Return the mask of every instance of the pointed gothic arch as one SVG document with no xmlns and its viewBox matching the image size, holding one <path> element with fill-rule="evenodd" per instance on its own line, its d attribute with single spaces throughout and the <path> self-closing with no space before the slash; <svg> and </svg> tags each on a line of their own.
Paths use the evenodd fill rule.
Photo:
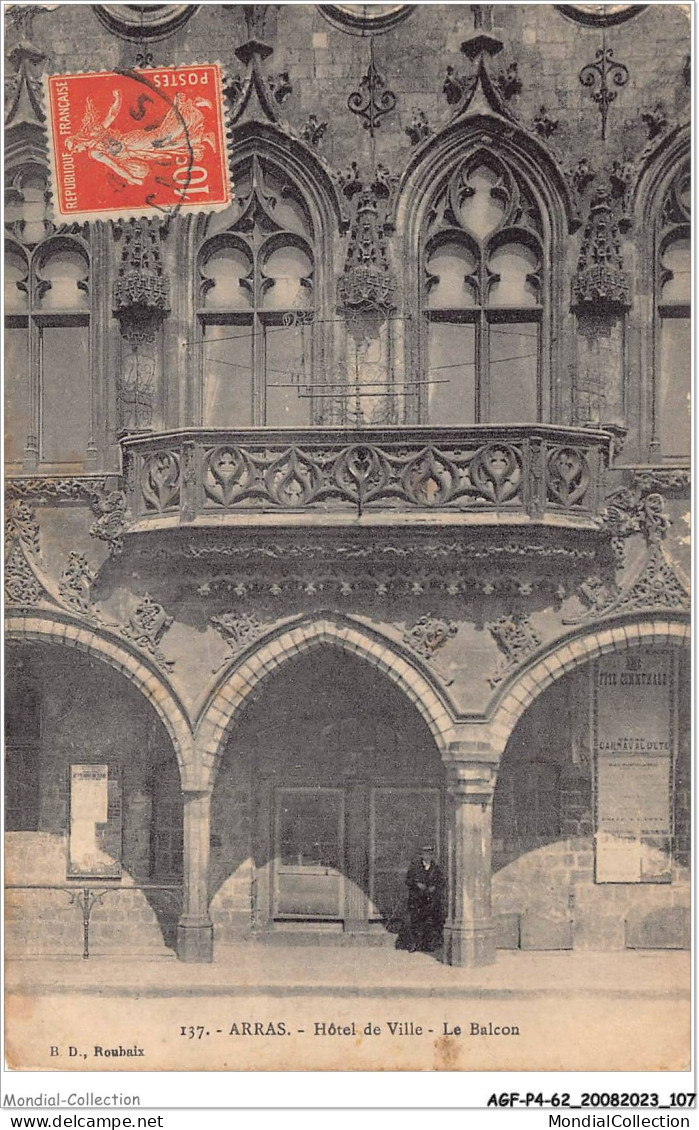
<svg viewBox="0 0 699 1130">
<path fill-rule="evenodd" d="M 443 368 L 438 357 L 430 358 L 430 322 L 473 326 L 467 345 L 472 360 L 454 373 L 435 375 L 473 383 L 473 422 L 493 422 L 498 407 L 491 407 L 490 385 L 499 373 L 488 362 L 489 325 L 503 320 L 523 323 L 520 336 L 511 341 L 520 348 L 528 337 L 537 338 L 530 390 L 525 393 L 523 409 L 527 418 L 569 423 L 569 415 L 558 384 L 569 316 L 562 250 L 566 235 L 580 225 L 567 183 L 554 158 L 540 140 L 503 115 L 499 108 L 481 106 L 485 96 L 481 92 L 472 112 L 461 113 L 446 128 L 417 147 L 400 182 L 395 222 L 403 237 L 404 257 L 417 259 L 418 270 L 407 280 L 405 302 L 410 317 L 406 325 L 406 368 L 437 385 L 432 369 Z M 487 238 L 521 277 L 520 295 L 513 300 L 505 292 L 492 303 L 489 289 L 493 275 L 487 261 L 468 261 L 463 275 L 474 274 L 473 292 L 456 298 L 453 312 L 428 313 L 430 276 L 428 254 L 436 241 L 445 240 L 452 219 L 435 224 L 434 209 L 441 195 L 454 196 L 450 182 L 479 167 L 492 173 L 494 195 L 506 184 L 500 234 L 496 225 Z M 500 332 L 503 341 L 494 344 L 493 365 L 501 365 L 510 357 L 498 347 L 508 343 L 506 326 Z M 442 352 L 453 353 L 456 344 L 450 338 Z M 446 415 L 453 415 L 453 405 L 445 405 Z M 514 249 L 521 262 L 511 262 Z M 480 249 L 481 259 L 486 252 L 485 241 Z M 530 294 L 522 292 L 525 278 Z M 421 418 L 428 416 L 423 402 Z M 527 202 L 522 215 L 519 202 Z M 450 307 L 455 297 L 448 295 Z"/>
<path fill-rule="evenodd" d="M 491 715 L 489 726 L 492 748 L 501 757 L 519 719 L 532 702 L 550 685 L 562 676 L 606 653 L 624 651 L 630 648 L 656 644 L 661 646 L 689 647 L 691 638 L 690 625 L 685 618 L 654 618 L 649 614 L 648 619 L 638 620 L 624 618 L 607 624 L 599 623 L 573 633 L 562 639 L 557 639 L 546 654 L 537 656 L 506 685 Z"/>
<path fill-rule="evenodd" d="M 340 198 L 328 172 L 310 147 L 293 138 L 274 123 L 257 119 L 242 121 L 232 129 L 232 174 L 235 192 L 231 207 L 213 216 L 200 217 L 191 224 L 191 255 L 195 265 L 193 302 L 199 326 L 198 377 L 193 396 L 196 416 L 206 425 L 236 421 L 237 425 L 307 426 L 318 422 L 323 400 L 313 395 L 313 388 L 327 380 L 333 348 L 334 287 L 333 250 L 335 236 L 343 222 Z M 234 357 L 226 343 L 236 338 Z"/>
<path fill-rule="evenodd" d="M 687 365 L 684 383 L 689 387 L 689 286 L 668 288 L 666 284 L 678 281 L 670 265 L 668 251 L 681 244 L 683 248 L 683 269 L 690 270 L 690 216 L 691 134 L 689 124 L 683 124 L 664 136 L 647 157 L 638 176 L 629 205 L 639 242 L 640 282 L 636 307 L 636 316 L 640 339 L 639 387 L 636 391 L 639 402 L 641 460 L 676 459 L 683 455 L 689 460 L 689 414 L 686 415 L 685 450 L 681 452 L 667 451 L 667 434 L 682 411 L 682 388 L 675 388 L 676 396 L 671 397 L 664 413 L 662 401 L 670 372 L 676 374 L 684 359 Z M 663 339 L 663 329 L 684 330 L 682 337 L 669 352 Z M 682 199 L 682 181 L 686 183 L 686 200 Z"/>
<path fill-rule="evenodd" d="M 6 640 L 22 644 L 42 643 L 82 651 L 114 669 L 134 684 L 156 712 L 171 740 L 177 761 L 182 789 L 195 787 L 191 732 L 185 710 L 173 690 L 166 685 L 155 665 L 146 657 L 138 653 L 127 643 L 67 615 L 42 609 L 30 615 L 10 614 L 6 620 Z"/>
<path fill-rule="evenodd" d="M 369 629 L 350 620 L 335 616 L 308 620 L 296 625 L 284 627 L 265 639 L 258 648 L 226 672 L 212 692 L 201 713 L 196 732 L 196 740 L 202 777 L 211 786 L 230 731 L 241 708 L 252 693 L 275 671 L 294 657 L 324 644 L 333 646 L 362 658 L 380 671 L 405 693 L 426 722 L 442 757 L 446 754 L 449 745 L 454 739 L 452 718 L 447 704 L 427 675 L 392 642 Z"/>
</svg>

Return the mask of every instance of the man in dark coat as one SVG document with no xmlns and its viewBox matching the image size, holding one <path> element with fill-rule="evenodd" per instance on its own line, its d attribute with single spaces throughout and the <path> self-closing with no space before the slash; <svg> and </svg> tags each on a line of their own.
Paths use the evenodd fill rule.
<svg viewBox="0 0 699 1130">
<path fill-rule="evenodd" d="M 433 848 L 430 844 L 421 848 L 420 855 L 410 864 L 406 878 L 408 890 L 408 911 L 410 923 L 410 932 L 407 949 L 411 952 L 419 951 L 432 952 L 441 946 L 444 921 L 444 879 L 441 869 L 436 862 Z"/>
</svg>

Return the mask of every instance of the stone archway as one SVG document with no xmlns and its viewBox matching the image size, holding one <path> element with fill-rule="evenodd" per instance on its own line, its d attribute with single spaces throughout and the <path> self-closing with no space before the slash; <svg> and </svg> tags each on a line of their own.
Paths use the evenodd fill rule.
<svg viewBox="0 0 699 1130">
<path fill-rule="evenodd" d="M 493 751 L 501 755 L 517 722 L 527 708 L 542 691 L 557 679 L 583 664 L 604 654 L 652 644 L 681 647 L 690 646 L 690 626 L 685 619 L 667 620 L 650 618 L 642 621 L 619 621 L 607 627 L 599 625 L 573 633 L 564 639 L 555 641 L 548 653 L 540 657 L 519 673 L 505 689 L 491 717 L 489 731 Z"/>
<path fill-rule="evenodd" d="M 436 688 L 414 662 L 408 660 L 395 644 L 365 626 L 339 618 L 324 618 L 309 621 L 281 630 L 261 643 L 260 647 L 229 672 L 212 694 L 200 717 L 196 733 L 196 743 L 203 779 L 211 785 L 227 735 L 241 706 L 262 682 L 288 660 L 322 644 L 330 644 L 346 652 L 358 655 L 384 674 L 405 693 L 425 720 L 443 758 L 455 737 L 453 723 L 447 704 Z"/>
<path fill-rule="evenodd" d="M 493 742 L 500 759 L 492 813 L 493 907 L 500 948 L 569 949 L 680 948 L 688 911 L 689 805 L 689 666 L 686 651 L 690 636 L 687 623 L 649 619 L 641 622 L 621 622 L 562 641 L 546 657 L 532 663 L 505 695 L 495 716 Z"/>
<path fill-rule="evenodd" d="M 165 684 L 155 666 L 123 642 L 79 621 L 74 621 L 62 614 L 41 611 L 40 615 L 10 615 L 5 622 L 5 640 L 21 643 L 39 642 L 74 649 L 88 653 L 116 670 L 134 684 L 155 709 L 171 740 L 176 755 L 183 789 L 188 787 L 193 770 L 191 729 L 184 708 L 170 687 Z"/>
<path fill-rule="evenodd" d="M 15 938 L 23 938 L 27 920 L 43 921 L 46 925 L 20 942 L 70 952 L 76 950 L 76 904 L 65 905 L 65 885 L 78 880 L 88 888 L 102 876 L 116 895 L 95 907 L 90 919 L 90 948 L 132 947 L 150 952 L 173 948 L 182 875 L 182 764 L 187 752 L 189 729 L 156 673 L 105 634 L 70 622 L 70 616 L 11 616 L 7 625 L 9 705 L 6 732 L 8 882 L 13 888 Z M 83 823 L 73 818 L 80 809 Z"/>
<path fill-rule="evenodd" d="M 446 777 L 440 753 L 424 719 L 396 684 L 361 657 L 327 643 L 303 651 L 276 669 L 242 711 L 230 733 L 212 791 L 210 895 L 210 911 L 219 945 L 235 943 L 242 937 L 282 934 L 286 939 L 333 934 L 383 945 L 405 944 L 406 895 L 405 874 L 421 845 L 430 842 L 441 859 L 445 840 L 443 821 Z"/>
</svg>

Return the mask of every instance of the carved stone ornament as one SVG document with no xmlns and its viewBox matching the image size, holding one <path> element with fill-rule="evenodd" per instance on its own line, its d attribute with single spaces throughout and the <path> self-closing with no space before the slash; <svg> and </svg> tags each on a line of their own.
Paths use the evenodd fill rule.
<svg viewBox="0 0 699 1130">
<path fill-rule="evenodd" d="M 169 309 L 169 283 L 164 274 L 159 244 L 163 231 L 159 221 L 140 218 L 123 225 L 123 243 L 118 275 L 113 287 L 113 313 L 120 320 L 164 315 Z"/>
<path fill-rule="evenodd" d="M 559 123 L 559 119 L 553 119 L 548 113 L 545 106 L 542 105 L 538 113 L 533 120 L 533 128 L 535 133 L 547 140 L 552 136 L 554 132 L 558 129 Z"/>
<path fill-rule="evenodd" d="M 116 230 L 124 235 L 119 273 L 113 287 L 113 312 L 120 322 L 122 337 L 121 361 L 117 383 L 117 434 L 148 429 L 152 424 L 157 382 L 159 325 L 169 310 L 169 283 L 163 272 L 162 258 L 159 245 L 165 230 L 160 222 L 142 218 L 119 226 Z"/>
<path fill-rule="evenodd" d="M 494 81 L 503 98 L 508 101 L 513 97 L 520 94 L 522 90 L 522 83 L 519 76 L 518 63 L 515 61 L 509 64 L 506 69 L 500 72 Z"/>
<path fill-rule="evenodd" d="M 46 603 L 74 613 L 95 622 L 101 622 L 91 606 L 90 588 L 95 576 L 84 554 L 71 552 L 58 588 L 49 576 L 41 557 L 39 524 L 33 509 L 21 500 L 16 500 L 9 505 L 6 515 L 5 530 L 5 596 L 8 604 L 23 607 L 33 607 L 40 603 Z"/>
<path fill-rule="evenodd" d="M 150 594 L 145 594 L 139 602 L 137 606 L 130 616 L 127 625 L 120 629 L 122 635 L 150 654 L 163 669 L 168 670 L 173 668 L 174 662 L 166 659 L 159 645 L 164 634 L 171 626 L 173 622 L 173 617 L 167 614 L 161 605 L 154 601 Z"/>
<path fill-rule="evenodd" d="M 666 511 L 663 496 L 656 492 L 649 493 L 640 486 L 636 488 L 621 488 L 608 497 L 604 517 L 604 526 L 614 539 L 625 539 L 637 533 L 641 534 L 648 545 L 656 544 L 663 540 L 670 525 L 670 519 Z"/>
<path fill-rule="evenodd" d="M 587 158 L 582 158 L 574 165 L 565 169 L 565 175 L 566 179 L 578 197 L 582 197 L 585 193 L 588 187 L 594 180 L 597 175 Z"/>
<path fill-rule="evenodd" d="M 668 121 L 667 113 L 662 102 L 657 102 L 651 110 L 641 113 L 641 119 L 646 129 L 648 142 L 652 142 L 658 137 L 667 129 Z"/>
<path fill-rule="evenodd" d="M 456 635 L 459 627 L 458 623 L 427 615 L 423 615 L 412 627 L 406 627 L 402 638 L 404 643 L 419 655 L 428 660 L 432 659 L 436 651 L 442 648 L 449 639 Z"/>
<path fill-rule="evenodd" d="M 338 282 L 337 301 L 340 310 L 357 313 L 373 313 L 386 316 L 395 308 L 396 281 L 390 270 L 387 253 L 386 224 L 386 212 L 392 189 L 388 170 L 380 164 L 371 183 L 365 184 L 360 178 L 354 162 L 350 171 L 343 181 L 343 192 L 352 201 L 353 213 L 344 272 Z"/>
<path fill-rule="evenodd" d="M 21 542 L 34 557 L 39 555 L 39 524 L 35 514 L 31 507 L 25 501 L 16 501 L 10 505 L 6 516 L 5 527 L 5 544 L 15 541 Z"/>
<path fill-rule="evenodd" d="M 491 59 L 503 50 L 503 42 L 491 34 L 480 32 L 461 43 L 461 51 L 472 63 L 471 69 L 465 73 L 459 73 L 451 64 L 447 69 L 443 90 L 449 105 L 455 107 L 453 116 L 457 118 L 468 112 L 486 111 L 513 120 L 512 115 L 506 104 L 514 96 L 521 92 L 522 86 L 518 73 L 518 63 L 511 62 L 496 74 L 491 73 Z"/>
<path fill-rule="evenodd" d="M 85 476 L 64 478 L 40 476 L 24 476 L 13 478 L 8 478 L 5 483 L 5 496 L 8 501 L 18 500 L 40 502 L 92 501 L 93 496 L 106 490 L 107 479 L 103 476 L 97 477 Z"/>
<path fill-rule="evenodd" d="M 425 112 L 417 107 L 413 107 L 412 112 L 412 117 L 410 123 L 406 126 L 405 131 L 410 140 L 412 145 L 417 145 L 424 141 L 430 135 L 432 131 L 429 125 Z"/>
<path fill-rule="evenodd" d="M 629 284 L 624 272 L 620 244 L 619 225 L 611 205 L 612 189 L 608 183 L 599 187 L 592 197 L 588 220 L 584 231 L 577 269 L 572 288 L 572 305 L 575 310 L 584 311 L 617 313 L 628 308 L 630 304 Z"/>
<path fill-rule="evenodd" d="M 228 100 L 233 124 L 238 125 L 252 121 L 265 121 L 277 123 L 279 118 L 278 109 L 293 92 L 288 71 L 264 77 L 261 64 L 273 53 L 273 47 L 262 41 L 266 19 L 266 5 L 243 5 L 248 37 L 247 41 L 235 50 L 235 56 L 248 68 L 245 78 L 238 76 L 225 82 L 224 89 Z"/>
<path fill-rule="evenodd" d="M 60 594 L 64 600 L 76 613 L 94 620 L 98 619 L 91 606 L 91 587 L 96 577 L 85 555 L 73 550 L 69 555 L 68 561 L 62 575 L 59 587 Z"/>
<path fill-rule="evenodd" d="M 488 681 L 492 687 L 496 687 L 525 659 L 542 643 L 527 614 L 521 613 L 513 613 L 500 617 L 487 625 L 495 641 L 504 654 L 504 658 Z"/>
<path fill-rule="evenodd" d="M 92 510 L 96 517 L 90 529 L 90 535 L 107 543 L 111 555 L 115 555 L 121 552 L 123 548 L 123 534 L 128 524 L 128 514 L 126 493 L 119 489 L 113 490 L 100 490 L 95 493 L 92 499 Z"/>
<path fill-rule="evenodd" d="M 5 598 L 8 604 L 29 607 L 36 605 L 44 596 L 44 587 L 37 573 L 37 566 L 39 562 L 39 525 L 33 510 L 23 501 L 11 503 L 6 514 L 4 539 L 5 543 L 5 562 L 4 566 L 5 586 Z"/>
<path fill-rule="evenodd" d="M 680 575 L 668 558 L 660 541 L 650 545 L 647 555 L 630 580 L 620 589 L 600 588 L 593 596 L 592 604 L 581 617 L 563 620 L 567 624 L 578 624 L 623 613 L 662 610 L 689 612 L 692 608 L 688 584 Z"/>
<path fill-rule="evenodd" d="M 655 609 L 690 610 L 689 584 L 680 575 L 665 553 L 662 543 L 670 526 L 670 519 L 666 512 L 662 495 L 656 492 L 648 493 L 643 486 L 621 488 L 608 498 L 605 519 L 605 529 L 612 535 L 612 543 L 619 567 L 624 563 L 624 540 L 638 533 L 645 539 L 648 551 L 630 579 L 621 587 L 604 583 L 595 575 L 591 575 L 582 587 L 581 596 L 588 609 L 583 615 L 563 621 L 567 624 L 577 624 L 623 612 Z"/>
<path fill-rule="evenodd" d="M 264 633 L 264 628 L 257 616 L 253 613 L 245 612 L 241 613 L 231 612 L 224 612 L 217 616 L 211 617 L 210 621 L 229 647 L 231 657 L 236 656 Z"/>
<path fill-rule="evenodd" d="M 613 58 L 613 48 L 607 46 L 603 37 L 603 46 L 596 51 L 595 61 L 584 66 L 579 73 L 580 84 L 591 90 L 591 97 L 598 107 L 601 116 L 602 132 L 602 141 L 606 138 L 607 121 L 610 105 L 617 99 L 617 90 L 612 89 L 612 86 L 620 88 L 628 83 L 629 75 L 628 67 Z"/>
<path fill-rule="evenodd" d="M 5 103 L 5 181 L 7 189 L 5 223 L 23 243 L 32 244 L 39 242 L 52 227 L 46 216 L 37 221 L 26 222 L 22 212 L 25 182 L 48 181 L 48 152 L 42 96 L 41 70 L 46 59 L 45 53 L 32 42 L 33 20 L 47 10 L 45 6 L 15 3 L 4 8 L 7 38 L 7 65 L 4 75 Z M 18 219 L 13 224 L 13 211 L 17 211 Z M 13 209 L 15 201 L 18 207 Z"/>
<path fill-rule="evenodd" d="M 350 94 L 347 101 L 348 109 L 362 120 L 364 127 L 373 138 L 381 123 L 382 118 L 395 110 L 397 101 L 396 96 L 386 85 L 385 79 L 379 72 L 375 64 L 374 35 L 370 39 L 370 56 L 367 70 L 360 81 L 358 89 Z"/>
<path fill-rule="evenodd" d="M 671 497 L 689 497 L 691 492 L 691 470 L 687 467 L 654 467 L 650 468 L 638 468 L 634 470 L 634 482 L 637 487 L 644 492 L 657 491 Z"/>
<path fill-rule="evenodd" d="M 320 121 L 316 114 L 311 113 L 302 128 L 300 134 L 303 140 L 308 144 L 317 148 L 328 130 L 328 121 Z"/>
</svg>

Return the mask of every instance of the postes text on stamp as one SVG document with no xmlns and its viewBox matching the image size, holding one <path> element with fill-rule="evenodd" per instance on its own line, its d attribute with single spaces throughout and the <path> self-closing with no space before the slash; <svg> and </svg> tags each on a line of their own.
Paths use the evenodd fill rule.
<svg viewBox="0 0 699 1130">
<path fill-rule="evenodd" d="M 55 216 L 61 220 L 107 219 L 111 217 L 154 215 L 185 209 L 210 212 L 228 206 L 232 197 L 226 158 L 225 127 L 220 67 L 215 64 L 118 71 L 51 75 L 46 78 Z"/>
</svg>

